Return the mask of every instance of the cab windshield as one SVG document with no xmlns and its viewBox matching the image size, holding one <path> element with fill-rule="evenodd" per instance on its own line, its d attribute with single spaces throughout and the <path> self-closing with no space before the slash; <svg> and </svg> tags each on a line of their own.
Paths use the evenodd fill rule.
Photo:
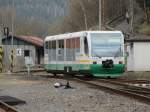
<svg viewBox="0 0 150 112">
<path fill-rule="evenodd" d="M 93 57 L 119 57 L 123 56 L 122 41 L 123 43 L 122 39 L 122 35 L 119 33 L 91 33 L 91 53 Z"/>
</svg>

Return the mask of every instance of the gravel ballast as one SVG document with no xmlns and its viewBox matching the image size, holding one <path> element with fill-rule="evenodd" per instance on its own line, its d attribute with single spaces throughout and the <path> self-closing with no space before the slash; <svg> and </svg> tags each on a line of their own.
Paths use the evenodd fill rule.
<svg viewBox="0 0 150 112">
<path fill-rule="evenodd" d="M 0 78 L 0 95 L 7 95 L 21 99 L 27 102 L 23 105 L 18 105 L 14 107 L 19 110 L 21 111 L 19 112 L 150 112 L 150 106 L 146 104 L 144 104 L 134 100 L 135 99 L 128 98 L 114 94 L 102 91 L 97 89 L 91 88 L 83 84 L 78 83 L 73 81 L 70 81 L 70 83 L 73 88 L 69 89 L 64 89 L 64 86 L 57 88 L 54 87 L 54 83 L 59 82 L 63 84 L 66 84 L 66 80 L 53 78 L 46 78 L 38 76 L 32 76 L 26 77 L 28 76 L 1 75 Z"/>
</svg>

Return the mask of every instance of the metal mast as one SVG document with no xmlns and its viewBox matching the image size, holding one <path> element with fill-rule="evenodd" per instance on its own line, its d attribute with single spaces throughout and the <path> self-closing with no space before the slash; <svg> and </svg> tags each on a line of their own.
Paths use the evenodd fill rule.
<svg viewBox="0 0 150 112">
<path fill-rule="evenodd" d="M 99 0 L 99 30 L 102 30 L 102 0 Z"/>
<path fill-rule="evenodd" d="M 131 34 L 134 35 L 134 0 L 130 0 L 130 15 L 131 19 L 130 24 L 131 30 Z"/>
</svg>

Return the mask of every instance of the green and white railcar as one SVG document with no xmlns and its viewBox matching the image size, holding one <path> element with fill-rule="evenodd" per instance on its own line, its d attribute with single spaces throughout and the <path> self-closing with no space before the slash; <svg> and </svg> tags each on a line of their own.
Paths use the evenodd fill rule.
<svg viewBox="0 0 150 112">
<path fill-rule="evenodd" d="M 121 76 L 124 72 L 125 67 L 124 52 L 124 38 L 122 32 L 118 31 L 84 31 L 80 32 L 77 32 L 73 33 L 63 34 L 52 36 L 45 37 L 44 61 L 45 65 L 45 70 L 48 72 L 55 73 L 53 74 L 60 73 L 77 73 L 96 76 L 97 77 L 111 77 L 113 78 Z"/>
</svg>

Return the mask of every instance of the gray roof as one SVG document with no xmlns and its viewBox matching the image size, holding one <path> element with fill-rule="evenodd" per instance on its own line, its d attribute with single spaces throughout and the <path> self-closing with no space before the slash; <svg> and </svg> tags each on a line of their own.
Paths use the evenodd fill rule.
<svg viewBox="0 0 150 112">
<path fill-rule="evenodd" d="M 129 38 L 130 39 L 126 39 L 127 42 L 150 42 L 150 36 L 148 35 L 137 34 L 135 35 L 134 36 Z"/>
</svg>

